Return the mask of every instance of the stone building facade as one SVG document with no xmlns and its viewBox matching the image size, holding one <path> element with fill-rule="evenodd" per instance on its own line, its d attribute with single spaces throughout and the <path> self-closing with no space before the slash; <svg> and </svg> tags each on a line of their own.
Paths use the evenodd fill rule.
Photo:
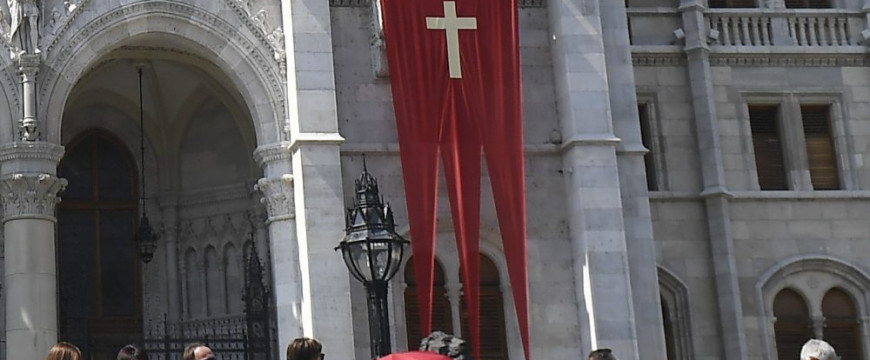
<svg viewBox="0 0 870 360">
<path fill-rule="evenodd" d="M 69 339 L 73 326 L 85 324 L 87 335 L 142 338 L 149 323 L 162 321 L 189 326 L 224 324 L 243 318 L 244 261 L 255 255 L 264 260 L 274 311 L 277 355 L 294 336 L 315 336 L 325 342 L 330 358 L 367 359 L 369 351 L 365 290 L 351 279 L 334 247 L 344 235 L 344 208 L 351 202 L 353 183 L 366 161 L 401 224 L 407 223 L 391 95 L 376 4 L 366 0 L 45 0 L 38 2 L 37 45 L 21 43 L 25 28 L 11 29 L 10 7 L 1 4 L 0 98 L 0 183 L 3 205 L 2 325 L 6 359 L 40 360 L 55 341 Z M 870 245 L 867 241 L 870 177 L 862 156 L 870 155 L 870 75 L 867 71 L 868 8 L 858 0 L 627 0 L 521 0 L 519 9 L 527 183 L 531 349 L 535 359 L 579 359 L 594 348 L 611 347 L 620 359 L 774 359 L 791 355 L 794 343 L 810 336 L 829 338 L 850 358 L 870 359 Z M 481 238 L 490 308 L 495 306 L 491 360 L 523 358 L 488 178 L 484 170 Z M 438 323 L 453 334 L 463 331 L 462 288 L 446 198 L 440 199 L 438 229 Z M 402 270 L 393 282 L 390 302 L 394 349 L 416 348 L 413 309 L 406 305 L 413 283 Z M 143 211 L 159 234 L 154 260 L 142 265 L 131 239 Z M 140 121 L 144 128 L 144 150 L 140 156 Z"/>
</svg>

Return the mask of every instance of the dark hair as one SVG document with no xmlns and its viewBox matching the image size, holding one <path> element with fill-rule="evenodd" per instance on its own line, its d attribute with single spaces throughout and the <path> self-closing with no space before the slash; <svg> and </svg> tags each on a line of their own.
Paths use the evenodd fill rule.
<svg viewBox="0 0 870 360">
<path fill-rule="evenodd" d="M 81 352 L 76 346 L 66 342 L 59 342 L 50 349 L 47 355 L 46 360 L 81 360 Z"/>
<path fill-rule="evenodd" d="M 602 348 L 604 349 L 599 349 L 591 352 L 588 357 L 589 360 L 617 360 L 612 353 L 611 349 L 607 348 Z"/>
<path fill-rule="evenodd" d="M 287 360 L 318 360 L 320 357 L 322 349 L 321 343 L 315 339 L 302 337 L 295 339 L 288 345 L 286 353 L 287 357 Z"/>
<path fill-rule="evenodd" d="M 119 360 L 148 360 L 148 356 L 144 349 L 141 349 L 133 345 L 125 345 L 119 352 L 116 359 Z"/>
<path fill-rule="evenodd" d="M 205 344 L 196 342 L 198 343 L 192 343 L 187 345 L 184 350 L 182 358 L 184 360 L 195 360 L 195 351 L 197 348 L 206 346 Z"/>
</svg>

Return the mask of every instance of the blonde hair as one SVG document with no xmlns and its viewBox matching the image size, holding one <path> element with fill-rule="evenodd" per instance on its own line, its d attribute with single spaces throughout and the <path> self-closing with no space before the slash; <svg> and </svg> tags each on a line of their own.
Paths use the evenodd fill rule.
<svg viewBox="0 0 870 360">
<path fill-rule="evenodd" d="M 59 342 L 49 350 L 46 360 L 81 360 L 82 356 L 80 350 L 76 346 L 66 342 Z"/>
</svg>

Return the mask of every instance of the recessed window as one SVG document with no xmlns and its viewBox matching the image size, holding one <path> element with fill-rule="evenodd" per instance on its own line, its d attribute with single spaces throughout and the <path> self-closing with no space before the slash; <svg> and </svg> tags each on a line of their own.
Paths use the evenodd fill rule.
<svg viewBox="0 0 870 360">
<path fill-rule="evenodd" d="M 707 5 L 711 8 L 756 8 L 758 7 L 755 0 L 709 0 Z"/>
<path fill-rule="evenodd" d="M 773 311 L 775 318 L 775 334 L 778 359 L 783 360 L 791 360 L 800 358 L 800 350 L 803 344 L 808 340 L 814 337 L 811 328 L 811 324 L 808 307 L 802 296 L 795 291 L 790 289 L 783 289 L 776 295 L 773 305 Z"/>
<path fill-rule="evenodd" d="M 806 148 L 812 185 L 814 190 L 835 190 L 840 188 L 836 157 L 830 123 L 830 105 L 802 105 L 800 109 L 803 122 L 803 127 L 806 143 Z"/>
<path fill-rule="evenodd" d="M 786 0 L 785 2 L 786 8 L 791 8 L 800 9 L 802 8 L 809 9 L 832 8 L 830 0 Z"/>
<path fill-rule="evenodd" d="M 779 105 L 749 105 L 749 111 L 750 123 L 759 185 L 761 190 L 788 190 L 783 153 L 783 147 L 778 126 L 779 110 Z"/>
<path fill-rule="evenodd" d="M 642 141 L 643 146 L 649 151 L 644 156 L 644 161 L 645 165 L 647 186 L 649 191 L 655 191 L 660 190 L 657 178 L 657 171 L 655 163 L 655 156 L 652 141 L 652 134 L 650 120 L 650 107 L 648 103 L 642 103 L 637 105 L 638 109 Z"/>
<path fill-rule="evenodd" d="M 824 339 L 832 345 L 842 359 L 863 359 L 860 342 L 860 337 L 859 320 L 857 311 L 851 296 L 839 288 L 835 288 L 828 291 L 825 295 L 822 301 L 822 313 L 825 318 Z"/>
</svg>

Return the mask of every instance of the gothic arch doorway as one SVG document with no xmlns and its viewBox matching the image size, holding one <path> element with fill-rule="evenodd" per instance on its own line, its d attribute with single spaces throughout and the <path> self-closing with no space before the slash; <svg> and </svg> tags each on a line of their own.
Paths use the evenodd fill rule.
<svg viewBox="0 0 870 360">
<path fill-rule="evenodd" d="M 63 195 L 63 201 L 58 207 L 58 239 L 57 243 L 59 278 L 59 339 L 73 342 L 92 358 L 106 358 L 114 349 L 102 349 L 92 344 L 135 341 L 141 338 L 141 323 L 142 315 L 140 269 L 138 255 L 133 239 L 138 219 L 138 177 L 132 156 L 125 146 L 113 136 L 102 130 L 88 130 L 69 143 L 65 156 L 58 168 L 59 176 L 68 180 L 69 184 Z"/>
</svg>

